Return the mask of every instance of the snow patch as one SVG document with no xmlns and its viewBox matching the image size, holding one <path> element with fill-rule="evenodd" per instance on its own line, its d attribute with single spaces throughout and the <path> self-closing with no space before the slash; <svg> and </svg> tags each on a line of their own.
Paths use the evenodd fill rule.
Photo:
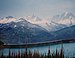
<svg viewBox="0 0 75 58">
<path fill-rule="evenodd" d="M 18 25 L 14 25 L 14 28 L 18 27 L 16 26 Z"/>
</svg>

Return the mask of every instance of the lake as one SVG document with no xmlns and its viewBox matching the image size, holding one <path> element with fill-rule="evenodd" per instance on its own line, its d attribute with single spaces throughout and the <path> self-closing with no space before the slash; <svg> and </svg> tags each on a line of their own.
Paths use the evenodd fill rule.
<svg viewBox="0 0 75 58">
<path fill-rule="evenodd" d="M 29 51 L 29 50 L 33 53 L 35 51 L 39 52 L 41 54 L 47 54 L 48 52 L 49 47 L 51 52 L 52 53 L 56 51 L 56 48 L 59 52 L 61 49 L 62 44 L 58 44 L 52 45 L 49 44 L 45 46 L 40 46 L 28 48 L 27 47 L 27 51 Z M 72 57 L 70 56 L 75 56 L 75 43 L 63 43 L 64 56 L 66 57 L 67 56 Z M 11 52 L 15 53 L 16 52 L 20 51 L 22 54 L 26 49 L 24 48 L 10 48 Z M 9 53 L 9 48 L 4 48 L 6 49 L 0 49 L 0 56 L 3 52 L 4 55 L 8 55 Z"/>
</svg>

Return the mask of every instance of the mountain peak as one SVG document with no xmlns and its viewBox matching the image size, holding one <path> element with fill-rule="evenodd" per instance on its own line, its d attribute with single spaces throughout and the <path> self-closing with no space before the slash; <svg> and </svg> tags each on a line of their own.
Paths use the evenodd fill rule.
<svg viewBox="0 0 75 58">
<path fill-rule="evenodd" d="M 75 16 L 70 12 L 63 12 L 65 13 L 61 14 L 61 18 L 64 19 L 68 19 L 75 18 Z"/>
<path fill-rule="evenodd" d="M 62 13 L 64 14 L 64 16 L 70 15 L 69 16 L 74 14 L 70 13 L 72 12 L 66 12 Z"/>
<path fill-rule="evenodd" d="M 0 23 L 4 24 L 5 23 L 15 22 L 17 20 L 15 18 L 11 16 L 7 16 L 7 17 L 1 19 L 0 22 Z"/>
<path fill-rule="evenodd" d="M 52 17 L 52 20 L 57 21 L 58 19 L 58 21 L 62 19 L 75 19 L 75 16 L 70 12 L 65 12 L 59 15 L 56 15 Z"/>
<path fill-rule="evenodd" d="M 6 19 L 13 18 L 15 17 L 12 16 L 7 16 Z"/>
<path fill-rule="evenodd" d="M 64 15 L 65 16 L 69 14 L 69 12 L 65 12 Z"/>
</svg>

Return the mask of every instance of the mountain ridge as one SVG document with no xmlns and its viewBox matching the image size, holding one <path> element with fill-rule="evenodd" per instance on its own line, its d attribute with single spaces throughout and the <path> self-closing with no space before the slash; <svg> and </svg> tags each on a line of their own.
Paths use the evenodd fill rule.
<svg viewBox="0 0 75 58">
<path fill-rule="evenodd" d="M 74 32 L 75 34 L 74 30 L 75 32 L 75 19 L 74 18 L 70 18 L 69 17 L 70 14 L 71 16 L 71 13 L 64 13 L 63 17 L 64 16 L 66 16 L 64 17 L 69 16 L 66 18 L 68 18 L 70 19 L 62 19 L 58 20 L 56 19 L 55 21 L 50 19 L 46 20 L 43 20 L 39 18 L 39 21 L 36 16 L 31 17 L 30 15 L 30 17 L 33 19 L 21 18 L 17 19 L 11 16 L 9 16 L 1 20 L 0 21 L 0 38 L 1 36 L 0 40 L 6 44 L 22 44 L 27 42 L 28 43 L 44 42 L 46 41 L 57 40 L 62 39 L 75 38 Z M 27 20 L 31 20 L 31 22 L 29 21 Z M 62 15 L 61 13 L 60 17 Z M 58 18 L 58 15 L 57 16 Z"/>
</svg>

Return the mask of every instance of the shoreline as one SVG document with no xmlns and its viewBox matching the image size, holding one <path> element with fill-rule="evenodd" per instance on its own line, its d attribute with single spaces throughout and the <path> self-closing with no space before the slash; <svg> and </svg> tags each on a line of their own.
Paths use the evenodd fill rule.
<svg viewBox="0 0 75 58">
<path fill-rule="evenodd" d="M 53 45 L 57 44 L 70 43 L 74 43 L 75 41 L 75 39 L 67 39 L 63 40 L 56 40 L 44 42 L 33 43 L 21 44 L 20 45 L 16 44 L 4 45 L 0 45 L 0 49 L 5 48 L 27 48 L 34 47 L 43 46 L 47 46 L 48 44 Z"/>
</svg>

